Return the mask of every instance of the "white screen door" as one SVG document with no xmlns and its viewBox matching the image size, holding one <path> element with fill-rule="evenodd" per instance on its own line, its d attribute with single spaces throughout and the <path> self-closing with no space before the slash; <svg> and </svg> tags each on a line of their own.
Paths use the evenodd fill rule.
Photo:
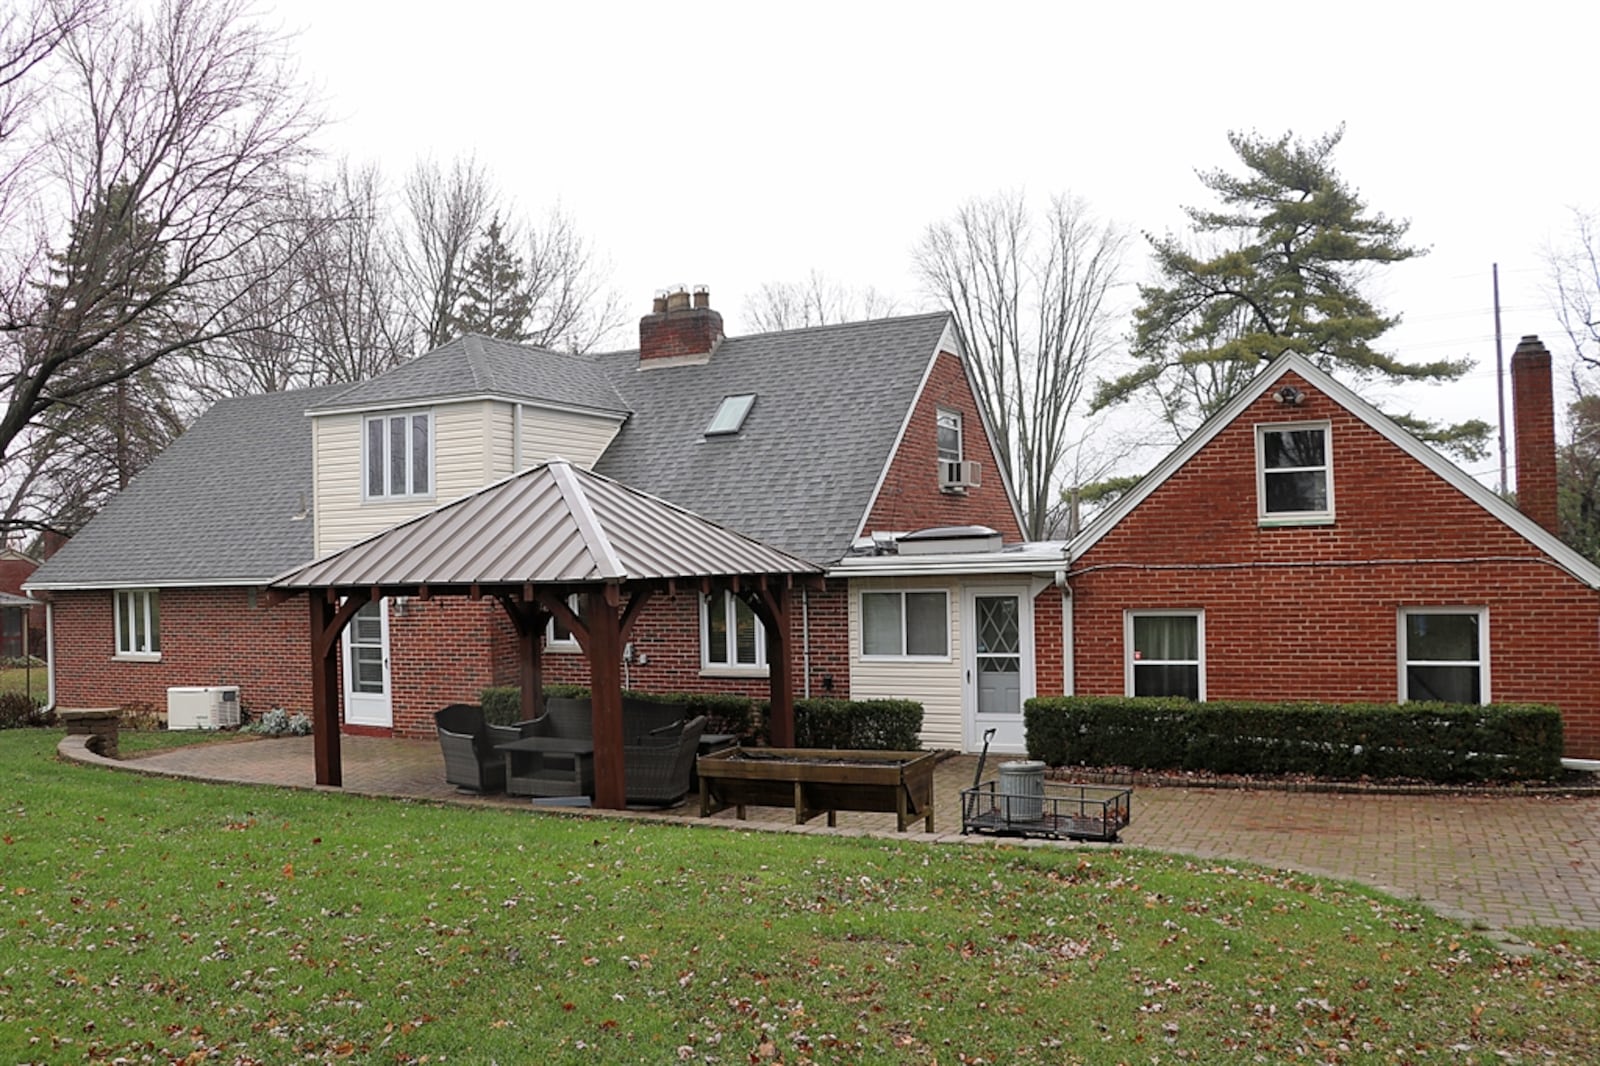
<svg viewBox="0 0 1600 1066">
<path fill-rule="evenodd" d="M 1022 704 L 1033 692 L 1032 635 L 1031 601 L 1025 590 L 987 589 L 970 591 L 967 600 L 967 692 L 968 750 L 980 750 L 984 733 L 992 727 L 996 731 L 989 748 L 1004 753 L 1023 753 L 1026 749 Z"/>
<path fill-rule="evenodd" d="M 347 725 L 389 728 L 392 724 L 389 648 L 386 599 L 364 605 L 352 619 L 343 634 L 344 649 L 345 721 Z"/>
</svg>

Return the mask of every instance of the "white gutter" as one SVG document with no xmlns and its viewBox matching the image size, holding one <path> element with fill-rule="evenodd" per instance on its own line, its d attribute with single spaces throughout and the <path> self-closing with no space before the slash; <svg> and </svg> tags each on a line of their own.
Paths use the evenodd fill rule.
<svg viewBox="0 0 1600 1066">
<path fill-rule="evenodd" d="M 1600 773 L 1600 760 L 1575 759 L 1563 758 L 1561 762 L 1564 768 L 1570 770 L 1584 772 Z"/>
</svg>

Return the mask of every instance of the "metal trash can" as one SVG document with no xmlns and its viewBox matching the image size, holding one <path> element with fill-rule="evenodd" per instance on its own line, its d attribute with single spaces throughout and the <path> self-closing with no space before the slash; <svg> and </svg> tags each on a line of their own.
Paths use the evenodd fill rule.
<svg viewBox="0 0 1600 1066">
<path fill-rule="evenodd" d="M 1035 822 L 1043 819 L 1045 788 L 1045 763 L 1041 761 L 1008 761 L 999 766 L 999 793 L 1002 797 L 1002 812 L 1008 822 Z"/>
</svg>

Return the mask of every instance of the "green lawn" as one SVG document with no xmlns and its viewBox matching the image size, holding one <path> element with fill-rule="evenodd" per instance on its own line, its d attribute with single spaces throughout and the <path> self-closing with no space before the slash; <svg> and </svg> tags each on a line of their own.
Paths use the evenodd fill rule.
<svg viewBox="0 0 1600 1066">
<path fill-rule="evenodd" d="M 156 1062 L 761 1063 L 1581 1062 L 1600 1056 L 1600 936 L 1542 936 L 1545 950 L 1527 960 L 1498 956 L 1489 943 L 1406 903 L 1319 879 L 1124 850 L 971 846 L 818 838 L 536 815 L 524 810 L 447 809 L 337 795 L 155 780 L 54 762 L 55 732 L 0 732 L 0 1062 Z"/>
<path fill-rule="evenodd" d="M 43 703 L 48 689 L 48 668 L 43 664 L 38 664 L 31 668 L 31 683 L 28 669 L 20 667 L 0 669 L 0 692 L 8 691 L 25 692 L 30 690 L 35 699 Z"/>
</svg>

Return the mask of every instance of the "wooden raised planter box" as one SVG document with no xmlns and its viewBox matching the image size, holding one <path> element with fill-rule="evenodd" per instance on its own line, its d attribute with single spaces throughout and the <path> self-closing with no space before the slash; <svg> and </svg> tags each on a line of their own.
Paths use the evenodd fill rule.
<svg viewBox="0 0 1600 1066">
<path fill-rule="evenodd" d="M 896 813 L 898 830 L 904 832 L 912 820 L 923 817 L 927 832 L 934 832 L 933 775 L 937 757 L 933 752 L 760 748 L 732 748 L 698 758 L 702 817 L 733 807 L 742 821 L 747 805 L 793 807 L 796 825 L 826 812 L 829 826 L 835 825 L 838 810 Z"/>
</svg>

